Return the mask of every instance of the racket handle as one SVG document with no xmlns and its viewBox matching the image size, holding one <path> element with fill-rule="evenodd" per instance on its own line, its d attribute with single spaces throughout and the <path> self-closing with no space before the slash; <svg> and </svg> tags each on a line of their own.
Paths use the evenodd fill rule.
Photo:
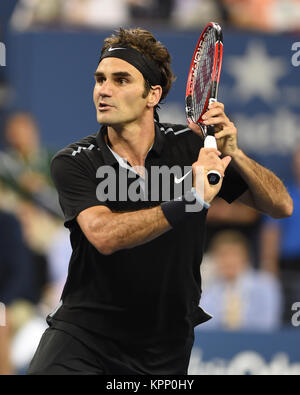
<svg viewBox="0 0 300 395">
<path fill-rule="evenodd" d="M 210 170 L 207 175 L 209 183 L 212 185 L 214 185 L 218 184 L 221 178 L 221 176 L 219 172 L 215 170 Z M 205 138 L 204 143 L 204 148 L 216 148 L 217 150 L 217 145 L 215 137 L 211 135 L 209 135 Z"/>
<path fill-rule="evenodd" d="M 211 135 L 210 135 L 206 136 L 206 137 L 204 141 L 204 148 L 213 148 L 217 149 L 217 145 L 215 137 Z"/>
</svg>

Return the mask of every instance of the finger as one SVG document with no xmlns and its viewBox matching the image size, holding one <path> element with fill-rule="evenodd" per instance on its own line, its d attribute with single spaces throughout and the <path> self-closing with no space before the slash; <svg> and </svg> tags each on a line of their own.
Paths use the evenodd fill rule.
<svg viewBox="0 0 300 395">
<path fill-rule="evenodd" d="M 220 102 L 216 101 L 211 103 L 210 103 L 208 107 L 209 109 L 216 108 L 221 108 L 224 112 L 224 104 Z"/>
<path fill-rule="evenodd" d="M 219 117 L 215 117 L 204 120 L 203 123 L 206 125 L 222 125 L 227 126 L 227 124 L 225 116 L 217 116 Z"/>
<path fill-rule="evenodd" d="M 208 119 L 215 116 L 224 115 L 224 111 L 220 108 L 214 108 L 210 110 L 205 112 L 203 116 L 202 115 L 202 119 Z"/>
<path fill-rule="evenodd" d="M 229 127 L 225 127 L 220 131 L 214 134 L 216 139 L 220 139 L 224 137 L 232 137 L 236 136 L 237 132 L 235 128 Z"/>
<path fill-rule="evenodd" d="M 225 171 L 232 159 L 230 156 L 227 156 L 221 159 L 222 162 L 224 167 L 224 171 Z"/>
<path fill-rule="evenodd" d="M 217 157 L 221 156 L 221 152 L 215 148 L 201 148 L 201 150 L 199 152 L 197 161 L 199 161 L 199 159 L 200 159 L 205 155 L 213 154 L 213 155 L 215 159 L 215 155 L 219 156 Z"/>
<path fill-rule="evenodd" d="M 212 155 L 211 154 L 219 156 L 221 155 L 221 153 L 218 149 L 214 148 L 204 148 L 204 147 L 199 151 L 201 152 L 203 150 L 207 156 L 208 154 Z"/>
<path fill-rule="evenodd" d="M 191 121 L 188 121 L 188 126 L 192 131 L 198 135 L 202 136 L 203 138 L 203 132 L 201 127 L 197 124 Z"/>
<path fill-rule="evenodd" d="M 215 162 L 209 163 L 205 165 L 197 162 L 192 165 L 193 173 L 198 177 L 201 171 L 203 173 L 201 174 L 206 174 L 210 171 L 217 171 L 221 176 L 223 178 L 225 174 L 225 168 L 224 164 L 220 161 L 221 162 Z"/>
</svg>

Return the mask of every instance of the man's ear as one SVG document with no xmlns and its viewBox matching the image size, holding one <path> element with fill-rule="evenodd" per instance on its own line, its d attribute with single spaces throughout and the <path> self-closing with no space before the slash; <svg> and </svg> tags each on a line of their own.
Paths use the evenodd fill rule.
<svg viewBox="0 0 300 395">
<path fill-rule="evenodd" d="M 148 95 L 147 106 L 150 108 L 154 108 L 159 102 L 161 98 L 162 94 L 162 87 L 159 85 L 155 85 L 157 86 L 152 86 Z"/>
</svg>

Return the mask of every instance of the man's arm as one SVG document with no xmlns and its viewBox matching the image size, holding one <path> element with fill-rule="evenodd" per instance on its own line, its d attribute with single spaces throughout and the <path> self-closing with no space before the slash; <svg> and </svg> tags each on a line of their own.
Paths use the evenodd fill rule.
<svg viewBox="0 0 300 395">
<path fill-rule="evenodd" d="M 242 195 L 238 200 L 251 207 L 255 208 L 263 213 L 267 214 L 274 218 L 283 218 L 291 215 L 293 210 L 293 202 L 285 187 L 279 178 L 274 173 L 260 165 L 256 162 L 248 157 L 239 149 L 233 157 L 232 164 L 242 176 L 248 185 L 249 190 Z"/>
<path fill-rule="evenodd" d="M 93 206 L 82 211 L 77 217 L 77 221 L 83 232 L 89 241 L 100 252 L 105 255 L 109 255 L 119 250 L 134 247 L 148 242 L 163 234 L 172 228 L 160 205 L 153 208 L 121 213 L 114 213 L 108 208 L 104 206 Z M 197 161 L 193 165 L 195 187 L 203 181 L 204 196 L 201 196 L 205 202 L 210 203 L 221 188 L 222 180 L 216 185 L 210 185 L 207 180 L 207 172 L 213 169 L 218 170 L 222 176 L 230 161 L 229 156 L 222 159 L 218 157 L 222 154 L 215 149 L 201 148 Z M 200 195 L 202 191 L 197 191 Z"/>
<path fill-rule="evenodd" d="M 260 165 L 258 163 L 246 156 L 238 146 L 237 141 L 237 131 L 234 124 L 229 120 L 224 111 L 224 104 L 217 102 L 210 104 L 209 109 L 203 117 L 205 125 L 215 125 L 215 136 L 217 140 L 218 149 L 225 155 L 229 155 L 232 159 L 232 163 L 248 185 L 249 190 L 241 196 L 239 200 L 245 204 L 275 218 L 283 218 L 291 215 L 293 211 L 293 202 L 282 182 L 279 179 L 274 173 Z M 196 133 L 202 136 L 202 132 L 197 124 L 190 123 L 189 127 Z"/>
<path fill-rule="evenodd" d="M 171 229 L 171 227 L 163 213 L 161 207 L 159 206 L 153 208 L 130 212 L 118 213 L 114 213 L 106 207 L 102 206 L 94 206 L 83 211 L 77 216 L 77 221 L 83 232 L 89 241 L 100 252 L 105 255 L 109 255 L 118 250 L 126 248 L 131 248 L 147 242 L 161 235 Z"/>
</svg>

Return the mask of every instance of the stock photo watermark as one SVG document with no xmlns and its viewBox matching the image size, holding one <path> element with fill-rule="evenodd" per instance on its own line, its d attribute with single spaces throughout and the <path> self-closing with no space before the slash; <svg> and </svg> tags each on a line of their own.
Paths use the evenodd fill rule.
<svg viewBox="0 0 300 395">
<path fill-rule="evenodd" d="M 0 66 L 2 67 L 6 66 L 6 47 L 4 43 L 0 42 Z"/>
<path fill-rule="evenodd" d="M 6 308 L 4 303 L 0 303 L 0 327 L 2 327 L 6 326 Z"/>
<path fill-rule="evenodd" d="M 96 178 L 102 179 L 97 186 L 96 193 L 97 199 L 102 202 L 108 201 L 112 202 L 121 201 L 129 201 L 133 202 L 142 201 L 168 201 L 182 196 L 193 187 L 193 170 L 191 166 L 185 166 L 182 168 L 177 165 L 171 167 L 165 166 L 152 166 L 150 173 L 144 166 L 134 166 L 129 172 L 125 171 L 117 172 L 115 168 L 107 165 L 108 166 L 101 166 L 97 171 Z M 195 170 L 197 175 L 197 180 L 196 187 L 198 195 L 203 199 L 204 193 L 204 170 L 202 166 L 198 166 Z M 203 209 L 196 203 L 186 205 L 186 211 L 191 212 L 201 211 Z M 196 199 L 187 197 L 187 201 L 193 202 Z"/>
<path fill-rule="evenodd" d="M 292 45 L 291 50 L 294 52 L 291 58 L 291 62 L 294 67 L 299 67 L 300 65 L 300 42 L 294 42 Z"/>
<path fill-rule="evenodd" d="M 295 327 L 299 327 L 300 325 L 300 302 L 296 302 L 292 305 L 291 310 L 296 312 L 292 315 L 292 319 L 291 321 L 293 326 Z"/>
</svg>

